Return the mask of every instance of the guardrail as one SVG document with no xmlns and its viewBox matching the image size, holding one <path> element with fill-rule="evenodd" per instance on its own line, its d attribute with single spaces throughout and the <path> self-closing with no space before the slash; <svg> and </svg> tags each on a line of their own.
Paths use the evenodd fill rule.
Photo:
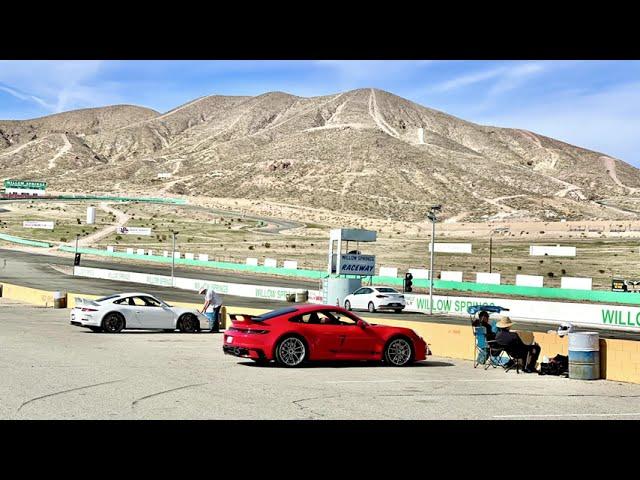
<svg viewBox="0 0 640 480">
<path fill-rule="evenodd" d="M 49 248 L 53 246 L 53 244 L 46 242 L 36 241 L 22 238 L 10 235 L 4 234 L 0 234 L 0 240 L 3 240 L 9 242 L 20 244 L 37 247 L 45 248 Z"/>
</svg>

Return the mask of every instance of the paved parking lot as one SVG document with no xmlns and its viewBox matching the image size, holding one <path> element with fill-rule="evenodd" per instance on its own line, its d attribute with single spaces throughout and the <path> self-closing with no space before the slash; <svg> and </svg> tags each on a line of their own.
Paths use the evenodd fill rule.
<svg viewBox="0 0 640 480">
<path fill-rule="evenodd" d="M 0 298 L 0 418 L 5 419 L 519 419 L 523 418 L 538 419 L 640 419 L 640 385 L 606 381 L 582 381 L 495 370 L 473 369 L 471 362 L 435 357 L 412 367 L 396 369 L 387 367 L 355 364 L 325 364 L 296 369 L 265 367 L 221 354 L 222 335 L 134 332 L 113 335 L 93 333 L 68 324 L 68 311 L 31 307 Z"/>
</svg>

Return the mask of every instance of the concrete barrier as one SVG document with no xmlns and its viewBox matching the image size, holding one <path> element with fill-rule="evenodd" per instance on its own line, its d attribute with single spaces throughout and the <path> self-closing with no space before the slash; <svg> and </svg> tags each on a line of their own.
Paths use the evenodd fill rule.
<svg viewBox="0 0 640 480">
<path fill-rule="evenodd" d="M 542 246 L 530 245 L 530 256 L 567 256 L 576 257 L 576 247 L 572 246 L 562 246 L 558 245 L 554 246 Z"/>
<path fill-rule="evenodd" d="M 115 250 L 114 246 L 107 246 L 107 251 L 113 253 Z"/>
<path fill-rule="evenodd" d="M 435 242 L 434 245 L 434 249 L 436 253 L 457 253 L 472 254 L 472 243 L 439 243 Z M 429 252 L 431 252 L 431 244 L 429 244 Z"/>
<path fill-rule="evenodd" d="M 190 260 L 194 260 L 195 258 L 193 253 L 185 253 L 185 259 Z"/>
<path fill-rule="evenodd" d="M 516 277 L 516 286 L 537 287 L 543 287 L 544 277 L 542 276 L 529 275 L 525 275 L 517 274 Z"/>
<path fill-rule="evenodd" d="M 49 307 L 53 307 L 54 303 L 54 292 L 52 292 L 36 289 L 7 283 L 3 283 L 2 294 L 3 298 L 6 298 L 38 306 Z"/>
<path fill-rule="evenodd" d="M 379 272 L 379 276 L 386 277 L 397 277 L 398 273 L 398 269 L 395 267 L 380 267 Z"/>
<path fill-rule="evenodd" d="M 134 249 L 132 248 L 127 248 L 126 250 L 127 254 L 131 255 L 134 254 Z"/>
<path fill-rule="evenodd" d="M 201 261 L 209 261 L 209 257 L 208 254 L 199 254 L 198 256 L 198 260 Z"/>
<path fill-rule="evenodd" d="M 143 249 L 137 249 L 136 254 L 139 255 L 143 255 L 145 254 L 145 250 Z"/>
<path fill-rule="evenodd" d="M 414 279 L 429 279 L 429 270 L 425 269 L 409 269 L 408 272 L 412 274 Z"/>
<path fill-rule="evenodd" d="M 567 277 L 561 277 L 561 288 L 565 289 L 584 290 L 592 290 L 592 278 Z"/>
<path fill-rule="evenodd" d="M 258 266 L 258 259 L 249 257 L 250 258 L 246 258 L 246 265 L 253 266 Z"/>
<path fill-rule="evenodd" d="M 442 271 L 441 274 L 441 280 L 453 281 L 462 282 L 463 274 L 463 272 L 459 271 Z"/>
<path fill-rule="evenodd" d="M 288 269 L 297 269 L 297 261 L 284 260 L 283 268 Z"/>
<path fill-rule="evenodd" d="M 264 262 L 264 266 L 267 267 L 276 268 L 277 266 L 277 260 L 275 259 L 269 258 L 265 258 Z"/>
<path fill-rule="evenodd" d="M 476 275 L 476 283 L 483 284 L 490 284 L 499 285 L 501 282 L 501 276 L 499 273 L 495 273 L 477 272 Z"/>
</svg>

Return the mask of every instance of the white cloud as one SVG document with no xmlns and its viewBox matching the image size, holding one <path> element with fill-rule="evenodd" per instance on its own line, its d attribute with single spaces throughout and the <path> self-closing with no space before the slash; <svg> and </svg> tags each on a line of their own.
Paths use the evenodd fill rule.
<svg viewBox="0 0 640 480">
<path fill-rule="evenodd" d="M 27 101 L 34 101 L 46 109 L 48 113 L 60 112 L 68 109 L 94 105 L 98 99 L 105 97 L 105 86 L 101 84 L 94 85 L 93 82 L 97 77 L 104 65 L 102 61 L 5 61 L 0 61 L 0 81 L 3 85 L 3 90 L 17 98 Z"/>
<path fill-rule="evenodd" d="M 513 65 L 496 67 L 491 69 L 462 75 L 435 85 L 428 89 L 432 93 L 444 93 L 470 86 L 493 79 L 497 79 L 497 81 L 489 91 L 489 95 L 496 95 L 517 87 L 534 75 L 542 72 L 548 67 L 541 63 L 520 63 Z"/>
<path fill-rule="evenodd" d="M 35 103 L 45 108 L 50 109 L 54 108 L 53 105 L 46 102 L 40 98 L 33 95 L 24 94 L 6 86 L 0 85 L 0 91 L 3 91 L 21 100 L 26 101 L 30 101 Z"/>
<path fill-rule="evenodd" d="M 596 93 L 585 93 L 581 90 L 569 90 L 556 93 L 527 106 L 518 105 L 517 109 L 508 107 L 498 115 L 491 115 L 472 119 L 481 124 L 513 128 L 522 128 L 572 144 L 607 154 L 640 167 L 640 139 L 637 134 L 640 130 L 640 82 L 612 86 Z"/>
</svg>

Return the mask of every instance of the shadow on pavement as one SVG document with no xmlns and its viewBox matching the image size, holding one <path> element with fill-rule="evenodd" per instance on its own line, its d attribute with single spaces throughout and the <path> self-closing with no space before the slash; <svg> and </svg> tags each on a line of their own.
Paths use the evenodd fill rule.
<svg viewBox="0 0 640 480">
<path fill-rule="evenodd" d="M 382 368 L 395 368 L 393 367 L 387 367 L 387 365 L 382 362 L 370 361 L 319 361 L 317 362 L 307 363 L 294 368 L 302 369 L 317 368 L 352 368 L 356 367 L 365 368 L 373 368 L 377 367 Z M 423 361 L 421 362 L 417 362 L 409 366 L 398 368 L 444 367 L 450 367 L 455 365 L 453 363 L 438 361 Z M 287 368 L 285 367 L 280 367 L 274 362 L 264 363 L 260 363 L 252 361 L 245 361 L 239 360 L 237 364 L 245 366 L 267 368 Z"/>
</svg>

